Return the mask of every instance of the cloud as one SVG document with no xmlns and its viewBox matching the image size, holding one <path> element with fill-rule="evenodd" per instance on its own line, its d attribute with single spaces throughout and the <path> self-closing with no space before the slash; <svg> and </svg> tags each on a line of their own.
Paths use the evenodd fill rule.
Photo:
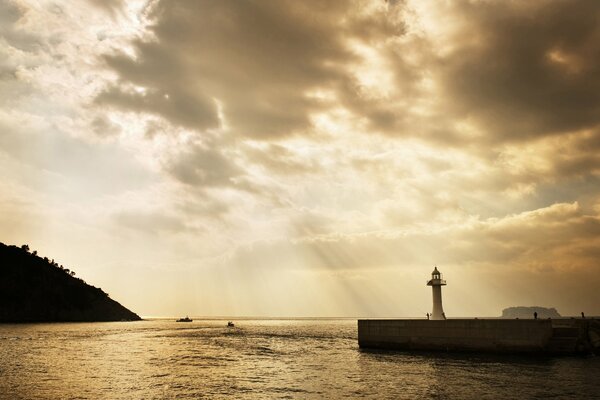
<svg viewBox="0 0 600 400">
<path fill-rule="evenodd" d="M 330 86 L 339 104 L 367 124 L 360 128 L 367 133 L 382 133 L 395 138 L 416 138 L 436 145 L 461 147 L 474 152 L 482 150 L 478 143 L 495 146 L 511 143 L 520 143 L 597 127 L 599 123 L 600 93 L 599 87 L 600 31 L 596 22 L 600 7 L 596 1 L 580 0 L 573 3 L 540 1 L 532 4 L 496 1 L 451 1 L 442 3 L 431 1 L 408 1 L 389 6 L 384 14 L 372 13 L 378 26 L 386 25 L 396 27 L 365 36 L 353 35 L 344 45 L 355 55 L 338 68 L 339 78 Z"/>
<path fill-rule="evenodd" d="M 261 165 L 267 171 L 271 174 L 290 175 L 294 175 L 312 173 L 317 173 L 320 169 L 319 162 L 311 157 L 304 157 L 291 149 L 281 145 L 273 143 L 263 147 L 248 147 L 244 149 L 244 155 L 249 162 Z"/>
<path fill-rule="evenodd" d="M 122 0 L 87 0 L 94 6 L 107 12 L 112 16 L 116 16 L 120 12 L 122 12 L 123 2 Z"/>
<path fill-rule="evenodd" d="M 0 4 L 0 36 L 9 46 L 22 51 L 33 51 L 38 50 L 41 44 L 39 40 L 36 36 L 31 34 L 21 27 L 19 25 L 26 12 L 26 8 L 21 6 L 17 2 L 9 1 L 5 1 Z"/>
<path fill-rule="evenodd" d="M 359 269 L 363 270 L 407 268 L 423 265 L 444 264 L 452 268 L 479 265 L 488 268 L 521 268 L 525 270 L 538 271 L 546 269 L 595 271 L 597 267 L 598 246 L 600 242 L 600 214 L 586 214 L 577 203 L 562 203 L 505 217 L 463 222 L 434 231 L 426 230 L 385 231 L 356 234 L 328 234 L 293 240 L 259 241 L 251 245 L 241 246 L 232 257 L 232 264 L 242 268 L 262 267 L 267 269 L 276 268 L 340 270 Z M 281 265 L 282 258 L 287 262 Z"/>
<path fill-rule="evenodd" d="M 96 134 L 101 137 L 111 137 L 119 134 L 121 130 L 120 126 L 111 121 L 106 116 L 100 115 L 95 118 L 91 123 L 91 127 Z"/>
<path fill-rule="evenodd" d="M 147 233 L 159 233 L 163 232 L 170 233 L 179 233 L 194 230 L 178 217 L 167 215 L 160 211 L 148 212 L 130 211 L 132 212 L 119 212 L 112 217 L 119 226 L 141 231 Z"/>
<path fill-rule="evenodd" d="M 99 100 L 118 107 L 125 106 L 131 110 L 152 112 L 169 119 L 173 122 L 198 129 L 217 128 L 225 124 L 240 135 L 257 138 L 281 137 L 306 130 L 311 124 L 309 114 L 329 107 L 322 101 L 310 95 L 310 91 L 329 87 L 344 79 L 345 71 L 340 67 L 356 58 L 345 44 L 348 37 L 359 34 L 367 38 L 387 34 L 390 30 L 380 15 L 376 18 L 362 15 L 363 3 L 352 5 L 332 1 L 305 3 L 291 1 L 273 2 L 250 2 L 222 1 L 216 2 L 160 1 L 152 13 L 153 23 L 149 28 L 153 40 L 135 42 L 135 58 L 121 53 L 106 57 L 107 64 L 119 74 L 121 86 L 132 84 L 147 88 L 145 95 L 126 94 L 118 87 L 109 88 L 99 96 Z M 217 120 L 220 112 L 224 115 L 224 121 Z"/>
<path fill-rule="evenodd" d="M 597 23 L 600 7 L 596 1 L 583 0 L 574 2 L 555 2 L 543 1 L 527 4 L 512 2 L 452 2 L 446 7 L 439 7 L 440 11 L 459 21 L 453 29 L 446 31 L 442 35 L 428 38 L 437 53 L 432 67 L 434 79 L 438 82 L 448 111 L 458 119 L 472 119 L 489 141 L 495 142 L 528 140 L 593 127 L 600 123 L 600 29 Z"/>
<path fill-rule="evenodd" d="M 194 144 L 182 150 L 184 151 L 169 159 L 166 163 L 166 170 L 180 181 L 190 185 L 206 187 L 219 187 L 235 185 L 235 179 L 241 176 L 243 172 L 231 159 L 221 152 L 217 150 L 205 147 L 199 144 Z"/>
<path fill-rule="evenodd" d="M 218 127 L 219 124 L 214 103 L 208 98 L 185 89 L 177 89 L 171 85 L 169 92 L 157 90 L 144 90 L 140 92 L 128 91 L 115 87 L 108 88 L 96 98 L 96 102 L 101 105 L 109 105 L 121 110 L 152 113 L 158 114 L 166 118 L 172 123 L 195 129 L 207 129 L 213 127 Z"/>
</svg>

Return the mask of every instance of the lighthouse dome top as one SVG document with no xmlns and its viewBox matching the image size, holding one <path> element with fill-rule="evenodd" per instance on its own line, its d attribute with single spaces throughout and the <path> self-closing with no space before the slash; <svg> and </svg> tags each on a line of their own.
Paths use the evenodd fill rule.
<svg viewBox="0 0 600 400">
<path fill-rule="evenodd" d="M 427 282 L 427 285 L 432 286 L 442 285 L 446 285 L 446 281 L 444 280 L 442 275 L 437 268 L 437 266 L 435 266 L 431 276 L 433 277 Z"/>
</svg>

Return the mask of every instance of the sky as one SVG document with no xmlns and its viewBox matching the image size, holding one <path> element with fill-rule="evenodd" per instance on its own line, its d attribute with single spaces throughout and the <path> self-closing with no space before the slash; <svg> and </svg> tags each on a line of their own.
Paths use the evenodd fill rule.
<svg viewBox="0 0 600 400">
<path fill-rule="evenodd" d="M 436 264 L 449 284 L 442 289 L 446 316 L 499 316 L 503 308 L 520 305 L 554 307 L 563 315 L 600 314 L 600 4 L 594 0 L 552 1 L 427 1 L 165 0 L 111 1 L 0 0 L 0 242 L 23 245 L 66 266 L 140 315 L 418 317 L 431 311 L 431 289 L 425 284 Z"/>
</svg>

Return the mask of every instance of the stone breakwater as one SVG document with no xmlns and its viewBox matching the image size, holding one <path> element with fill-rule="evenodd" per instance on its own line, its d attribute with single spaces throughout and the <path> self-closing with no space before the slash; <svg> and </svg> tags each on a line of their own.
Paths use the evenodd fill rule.
<svg viewBox="0 0 600 400">
<path fill-rule="evenodd" d="M 580 354 L 600 352 L 600 319 L 572 319 L 453 319 L 433 321 L 429 320 L 394 319 L 358 320 L 358 340 L 360 348 L 372 348 L 406 350 L 460 351 L 504 353 Z"/>
</svg>

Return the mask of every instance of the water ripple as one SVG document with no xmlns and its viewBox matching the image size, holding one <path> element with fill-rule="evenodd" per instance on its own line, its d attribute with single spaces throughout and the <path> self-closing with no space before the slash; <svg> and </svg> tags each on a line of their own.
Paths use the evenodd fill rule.
<svg viewBox="0 0 600 400">
<path fill-rule="evenodd" d="M 233 330 L 224 326 L 226 321 L 215 320 L 197 321 L 184 325 L 169 321 L 156 320 L 130 323 L 0 325 L 0 399 L 157 399 L 182 398 L 239 399 L 288 398 L 388 398 L 399 399 L 430 398 L 443 399 L 530 398 L 587 399 L 600 398 L 597 379 L 600 374 L 600 358 L 535 358 L 465 354 L 388 352 L 359 350 L 356 339 L 356 321 L 340 320 L 298 321 L 240 321 Z"/>
</svg>

